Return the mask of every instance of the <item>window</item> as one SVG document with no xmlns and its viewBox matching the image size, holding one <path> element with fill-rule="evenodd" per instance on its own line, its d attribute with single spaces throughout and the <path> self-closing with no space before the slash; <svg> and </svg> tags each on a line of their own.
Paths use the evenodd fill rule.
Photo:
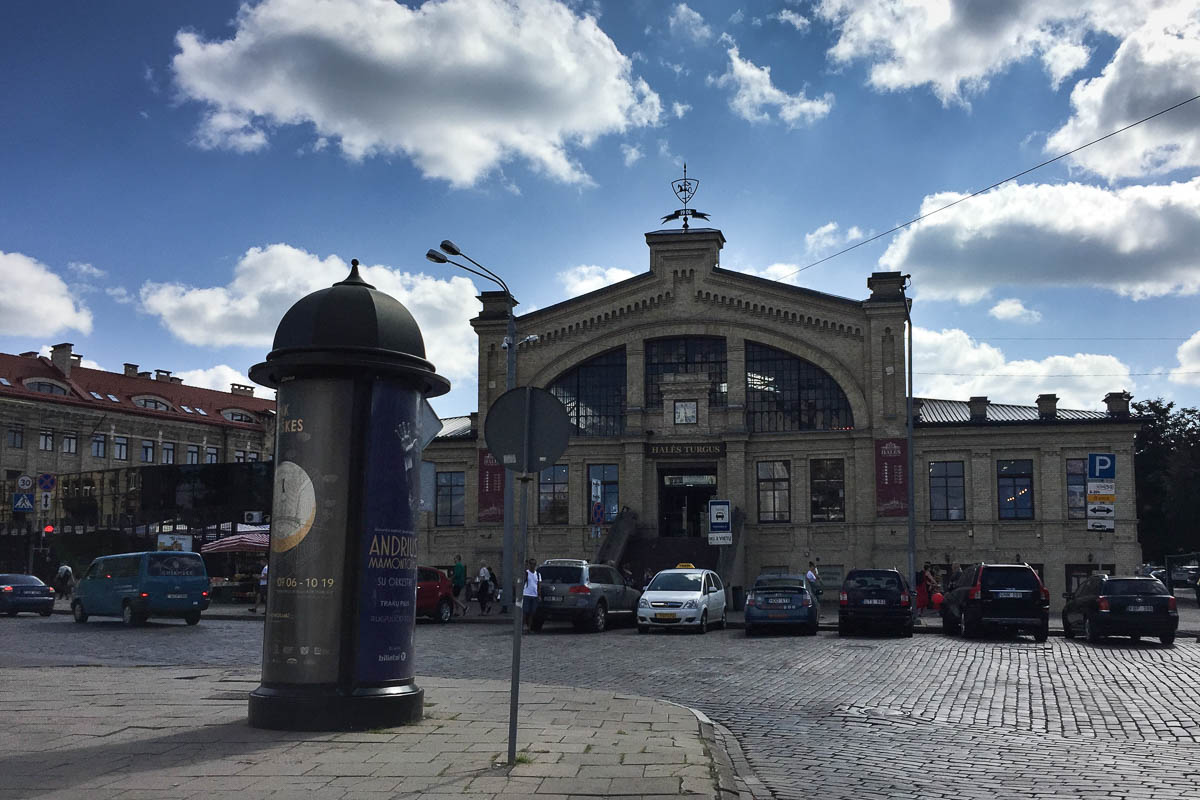
<svg viewBox="0 0 1200 800">
<path fill-rule="evenodd" d="M 89 393 L 94 399 L 99 400 L 104 400 L 103 396 L 99 393 L 94 391 L 90 391 Z"/>
<path fill-rule="evenodd" d="M 218 463 L 218 448 L 214 447 L 206 447 L 205 452 L 205 464 L 213 464 Z"/>
<path fill-rule="evenodd" d="M 188 445 L 186 452 L 186 464 L 191 465 L 198 465 L 200 462 L 200 455 L 199 446 L 195 445 Z"/>
<path fill-rule="evenodd" d="M 26 388 L 39 393 L 64 396 L 68 394 L 67 390 L 63 387 L 56 384 L 45 381 L 34 381 L 26 384 Z"/>
<path fill-rule="evenodd" d="M 180 405 L 180 408 L 186 413 L 190 414 L 194 413 L 192 409 L 187 405 Z"/>
<path fill-rule="evenodd" d="M 65 454 L 77 455 L 78 447 L 77 433 L 74 431 L 64 431 L 62 437 L 61 452 Z"/>
<path fill-rule="evenodd" d="M 588 466 L 588 491 L 587 496 L 589 504 L 586 519 L 590 524 L 592 520 L 590 511 L 594 496 L 594 486 L 599 482 L 600 499 L 603 509 L 603 518 L 605 522 L 610 522 L 616 517 L 619 509 L 619 495 L 618 464 L 594 464 Z"/>
<path fill-rule="evenodd" d="M 624 434 L 626 389 L 626 356 L 623 347 L 589 359 L 559 377 L 549 385 L 548 389 L 567 409 L 576 436 L 618 436 Z"/>
<path fill-rule="evenodd" d="M 9 428 L 7 431 L 6 442 L 8 447 L 13 448 L 24 448 L 24 433 L 23 429 L 17 428 Z"/>
<path fill-rule="evenodd" d="M 1086 459 L 1066 459 L 1067 519 L 1086 519 Z"/>
<path fill-rule="evenodd" d="M 934 521 L 965 520 L 965 498 L 964 461 L 931 461 L 929 464 L 930 520 Z"/>
<path fill-rule="evenodd" d="M 852 411 L 845 394 L 833 377 L 816 365 L 778 349 L 747 341 L 745 350 L 746 368 L 746 414 L 748 430 L 757 431 L 845 430 L 854 428 Z"/>
<path fill-rule="evenodd" d="M 694 400 L 678 400 L 674 402 L 674 424 L 696 424 L 698 421 L 698 401 Z"/>
<path fill-rule="evenodd" d="M 120 402 L 118 398 L 114 395 L 112 394 L 108 394 L 106 395 L 109 400 L 113 402 Z"/>
<path fill-rule="evenodd" d="M 253 423 L 254 421 L 253 417 L 244 411 L 238 410 L 226 410 L 221 413 L 227 420 L 245 423 Z"/>
<path fill-rule="evenodd" d="M 1025 520 L 1034 518 L 1033 468 L 1031 460 L 997 460 L 998 517 L 1002 520 Z"/>
<path fill-rule="evenodd" d="M 144 463 L 154 463 L 155 459 L 155 442 L 148 440 L 142 440 L 141 445 L 141 461 Z"/>
<path fill-rule="evenodd" d="M 6 378 L 0 376 L 0 385 L 7 387 L 11 387 L 11 382 Z"/>
<path fill-rule="evenodd" d="M 164 442 L 161 446 L 161 463 L 166 464 L 175 464 L 175 444 L 172 442 Z"/>
<path fill-rule="evenodd" d="M 544 524 L 566 524 L 569 518 L 568 493 L 568 465 L 555 465 L 541 471 L 539 481 L 538 511 L 539 523 Z"/>
<path fill-rule="evenodd" d="M 440 472 L 436 474 L 435 522 L 436 526 L 459 526 L 464 525 L 465 521 L 464 503 L 465 499 L 465 472 Z"/>
<path fill-rule="evenodd" d="M 249 451 L 247 454 L 247 461 L 251 462 L 255 462 L 259 461 L 260 455 L 257 451 Z"/>
<path fill-rule="evenodd" d="M 790 522 L 790 470 L 788 461 L 766 461 L 757 463 L 757 472 L 758 522 L 763 523 Z"/>
<path fill-rule="evenodd" d="M 709 407 L 726 407 L 728 395 L 726 342 L 724 338 L 714 337 L 688 337 L 681 338 L 649 340 L 645 341 L 645 408 L 650 409 L 661 409 L 663 401 L 661 387 L 663 376 L 670 374 L 686 374 L 707 376 L 709 383 Z"/>
<path fill-rule="evenodd" d="M 54 447 L 54 436 L 53 431 L 47 430 L 41 430 L 39 436 L 39 450 L 44 451 L 53 451 Z"/>
<path fill-rule="evenodd" d="M 92 457 L 104 459 L 106 456 L 106 434 L 94 434 L 91 441 L 91 453 Z"/>
<path fill-rule="evenodd" d="M 157 398 L 147 397 L 134 398 L 135 405 L 152 410 L 160 410 L 167 411 L 171 410 L 170 404 L 163 400 Z"/>
<path fill-rule="evenodd" d="M 123 461 L 128 459 L 128 442 L 127 437 L 121 436 L 114 436 L 113 443 L 113 459 Z"/>
<path fill-rule="evenodd" d="M 844 481 L 844 464 L 842 459 L 815 459 L 810 461 L 811 521 L 845 521 Z"/>
<path fill-rule="evenodd" d="M 202 416 L 207 416 L 207 412 L 203 409 L 198 406 L 194 408 L 195 411 Z"/>
<path fill-rule="evenodd" d="M 246 452 L 243 450 L 235 450 L 234 461 L 238 463 L 242 463 L 246 461 Z"/>
</svg>

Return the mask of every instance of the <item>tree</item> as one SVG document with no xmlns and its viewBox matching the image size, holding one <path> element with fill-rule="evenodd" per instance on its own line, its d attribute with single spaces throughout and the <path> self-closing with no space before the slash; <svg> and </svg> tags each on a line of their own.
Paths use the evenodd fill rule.
<svg viewBox="0 0 1200 800">
<path fill-rule="evenodd" d="M 1136 486 L 1139 534 L 1145 560 L 1161 564 L 1166 555 L 1200 551 L 1200 410 L 1193 408 L 1175 409 L 1175 404 L 1160 398 L 1134 403 L 1132 409 L 1145 423 L 1136 438 L 1135 451 Z"/>
</svg>

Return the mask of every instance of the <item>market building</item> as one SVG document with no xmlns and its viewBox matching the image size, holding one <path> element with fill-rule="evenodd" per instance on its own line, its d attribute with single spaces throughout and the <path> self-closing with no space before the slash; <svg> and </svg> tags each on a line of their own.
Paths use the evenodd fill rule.
<svg viewBox="0 0 1200 800">
<path fill-rule="evenodd" d="M 721 571 L 736 600 L 759 572 L 803 571 L 812 560 L 831 586 L 852 566 L 906 567 L 907 557 L 905 324 L 909 304 L 899 272 L 875 272 L 867 280 L 865 299 L 845 298 L 721 269 L 722 232 L 708 227 L 648 232 L 649 270 L 626 280 L 516 318 L 519 353 L 517 384 L 547 388 L 565 404 L 575 429 L 565 456 L 530 483 L 529 553 L 535 558 L 568 557 L 608 559 L 637 576 L 686 560 Z M 914 450 L 917 562 L 942 566 L 974 561 L 1027 562 L 1038 568 L 1055 598 L 1096 568 L 1130 571 L 1140 562 L 1134 499 L 1133 444 L 1140 422 L 1129 414 L 1129 394 L 1112 392 L 1103 412 L 1059 409 L 1054 395 L 1029 398 L 1030 405 L 1003 405 L 984 398 L 916 401 Z M 482 312 L 471 322 L 478 336 L 478 413 L 449 420 L 424 457 L 436 475 L 431 508 L 422 517 L 426 563 L 449 564 L 460 552 L 468 563 L 500 566 L 504 471 L 485 450 L 486 409 L 505 391 L 505 334 L 511 300 L 504 292 L 482 292 Z M 1115 455 L 1112 512 L 1104 519 L 1088 519 L 1087 460 L 1092 453 Z M 732 545 L 709 546 L 707 537 L 708 501 L 721 499 L 733 504 Z"/>
</svg>

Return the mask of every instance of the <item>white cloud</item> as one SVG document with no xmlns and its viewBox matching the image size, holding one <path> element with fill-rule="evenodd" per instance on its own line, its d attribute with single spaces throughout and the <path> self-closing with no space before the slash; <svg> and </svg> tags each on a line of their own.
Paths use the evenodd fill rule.
<svg viewBox="0 0 1200 800">
<path fill-rule="evenodd" d="M 677 118 L 682 118 L 692 109 L 692 105 L 678 102 L 674 102 L 672 105 L 672 113 Z"/>
<path fill-rule="evenodd" d="M 914 286 L 923 298 L 977 302 L 998 286 L 1085 286 L 1106 289 L 1136 299 L 1174 294 L 1191 295 L 1200 290 L 1200 179 L 1166 185 L 1130 186 L 1115 190 L 1072 183 L 1059 185 L 1009 184 L 922 221 L 898 234 L 879 261 L 881 266 L 914 274 Z M 924 214 L 964 196 L 952 192 L 925 197 L 920 211 Z"/>
<path fill-rule="evenodd" d="M 658 123 L 662 102 L 644 80 L 633 78 L 631 64 L 591 16 L 582 17 L 555 0 L 431 0 L 414 9 L 390 0 L 353 0 L 315 4 L 307 0 L 269 0 L 241 7 L 231 39 L 207 41 L 192 31 L 179 31 L 172 67 L 179 94 L 206 107 L 195 138 L 199 146 L 249 152 L 267 147 L 273 128 L 311 124 L 314 140 L 326 139 L 350 159 L 405 153 L 430 178 L 443 179 L 458 187 L 470 186 L 506 162 L 518 158 L 557 181 L 586 184 L 589 178 L 569 152 L 574 147 L 588 147 L 600 136 Z"/>
<path fill-rule="evenodd" d="M 1171 382 L 1180 384 L 1200 386 L 1200 331 L 1198 331 L 1176 350 L 1179 366 L 1171 371 L 1169 378 Z"/>
<path fill-rule="evenodd" d="M 674 35 L 680 35 L 699 43 L 705 42 L 711 39 L 713 35 L 711 27 L 706 24 L 702 16 L 684 3 L 678 3 L 674 8 L 668 19 L 669 30 Z"/>
<path fill-rule="evenodd" d="M 559 273 L 557 277 L 569 297 L 573 297 L 590 292 L 632 277 L 636 273 L 620 268 L 610 268 L 588 265 L 580 265 Z"/>
<path fill-rule="evenodd" d="M 322 258 L 286 244 L 250 248 L 235 265 L 232 281 L 224 286 L 194 287 L 176 283 L 144 283 L 140 290 L 141 309 L 159 317 L 164 327 L 181 340 L 197 346 L 244 346 L 267 350 L 272 344 L 275 328 L 285 312 L 300 297 L 344 279 L 350 267 L 336 255 Z M 413 315 L 422 331 L 427 357 L 440 373 L 454 380 L 475 376 L 477 340 L 468 320 L 478 312 L 477 290 L 469 279 L 449 273 L 445 280 L 377 265 L 359 268 L 364 279 L 401 302 Z"/>
<path fill-rule="evenodd" d="M 783 9 L 771 17 L 776 19 L 782 23 L 790 25 L 798 31 L 804 32 L 809 28 L 811 23 L 809 19 L 795 12 L 788 9 Z"/>
<path fill-rule="evenodd" d="M 68 262 L 68 268 L 77 275 L 83 278 L 102 278 L 107 274 L 105 270 L 100 269 L 89 263 L 83 262 Z"/>
<path fill-rule="evenodd" d="M 838 245 L 849 243 L 862 237 L 862 231 L 856 226 L 852 226 L 844 232 L 840 232 L 840 227 L 837 222 L 832 221 L 805 235 L 806 252 L 811 255 L 820 255 Z"/>
<path fill-rule="evenodd" d="M 105 289 L 106 294 L 119 304 L 131 304 L 137 299 L 132 295 L 123 287 L 118 286 Z"/>
<path fill-rule="evenodd" d="M 1018 298 L 1007 298 L 999 301 L 988 311 L 989 315 L 998 320 L 1025 323 L 1038 323 L 1042 317 L 1041 312 L 1026 308 Z"/>
<path fill-rule="evenodd" d="M 1200 4 L 1188 3 L 1171 5 L 1150 15 L 1144 24 L 1124 40 L 1100 76 L 1077 83 L 1071 94 L 1072 118 L 1047 139 L 1046 151 L 1057 155 L 1196 95 L 1200 84 Z M 1162 174 L 1175 170 L 1200 166 L 1200 100 L 1088 148 L 1070 157 L 1073 163 L 1108 180 Z"/>
<path fill-rule="evenodd" d="M 1000 349 L 973 339 L 961 329 L 931 330 L 917 327 L 913 331 L 914 342 L 913 351 L 915 394 L 924 397 L 962 400 L 972 396 L 987 396 L 993 402 L 1032 406 L 1038 394 L 1053 393 L 1059 397 L 1059 407 L 1066 409 L 1101 409 L 1104 395 L 1110 391 L 1131 390 L 1135 386 L 1128 366 L 1112 355 L 1094 354 L 1053 355 L 1039 360 L 1009 360 Z"/>
<path fill-rule="evenodd" d="M 243 385 L 254 386 L 256 397 L 273 397 L 273 391 L 255 385 L 244 373 L 223 363 L 209 368 L 204 368 L 175 372 L 174 376 L 182 379 L 185 384 L 229 393 L 231 384 L 236 383 Z"/>
<path fill-rule="evenodd" d="M 30 257 L 20 253 L 0 251 L 0 286 L 9 287 L 0 292 L 0 335 L 46 336 L 70 329 L 90 335 L 93 324 L 91 312 L 73 296 L 65 281 L 47 266 Z M 21 287 L 16 291 L 10 287 Z"/>
<path fill-rule="evenodd" d="M 622 144 L 620 148 L 622 153 L 625 166 L 630 167 L 643 157 L 644 155 L 639 147 L 635 145 Z"/>
<path fill-rule="evenodd" d="M 739 25 L 744 21 L 745 17 L 744 11 L 740 8 L 729 16 L 728 23 L 731 25 Z"/>
<path fill-rule="evenodd" d="M 90 369 L 104 370 L 106 369 L 93 359 L 81 358 L 79 366 Z M 48 344 L 42 344 L 38 352 L 40 356 L 50 358 L 52 353 L 52 346 Z"/>
<path fill-rule="evenodd" d="M 747 60 L 741 60 L 737 46 L 731 46 L 728 50 L 730 61 L 727 72 L 718 78 L 710 78 L 710 82 L 721 88 L 732 88 L 734 93 L 730 100 L 730 107 L 737 115 L 750 122 L 770 122 L 771 115 L 766 109 L 774 106 L 779 119 L 791 127 L 812 123 L 828 114 L 832 107 L 833 95 L 828 93 L 818 99 L 809 98 L 803 91 L 792 95 L 773 86 L 770 74 L 770 67 L 760 67 Z"/>
</svg>

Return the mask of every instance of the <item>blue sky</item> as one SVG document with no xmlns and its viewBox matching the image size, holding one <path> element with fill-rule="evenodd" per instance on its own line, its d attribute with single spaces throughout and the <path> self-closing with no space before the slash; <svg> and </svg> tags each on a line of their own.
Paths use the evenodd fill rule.
<svg viewBox="0 0 1200 800">
<path fill-rule="evenodd" d="M 913 275 L 918 394 L 1029 404 L 1042 392 L 1057 392 L 1064 407 L 1097 408 L 1109 390 L 1200 405 L 1200 100 L 909 228 L 804 271 L 811 262 L 1200 92 L 1200 0 L 1000 3 L 902 0 L 711 2 L 472 0 L 401 4 L 379 1 L 127 2 L 8 3 L 0 7 L 0 351 L 22 352 L 69 340 L 89 361 L 118 372 L 125 361 L 174 371 L 193 383 L 225 388 L 265 355 L 279 317 L 299 296 L 343 278 L 351 257 L 364 263 L 369 280 L 404 301 L 423 326 L 431 359 L 456 387 L 434 405 L 445 416 L 475 410 L 474 294 L 490 287 L 422 257 L 446 237 L 506 278 L 524 310 L 542 307 L 647 269 L 646 233 L 678 205 L 668 186 L 683 170 L 702 182 L 694 202 L 728 238 L 721 266 L 845 296 L 864 298 L 870 271 L 895 268 Z"/>
</svg>

